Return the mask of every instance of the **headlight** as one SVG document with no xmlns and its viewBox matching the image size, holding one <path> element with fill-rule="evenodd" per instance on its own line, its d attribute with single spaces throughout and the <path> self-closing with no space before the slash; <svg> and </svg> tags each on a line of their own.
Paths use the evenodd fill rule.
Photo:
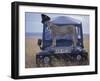
<svg viewBox="0 0 100 81">
<path fill-rule="evenodd" d="M 81 47 L 77 47 L 78 52 L 79 51 L 82 51 L 82 48 Z"/>
<path fill-rule="evenodd" d="M 78 35 L 78 39 L 81 39 L 81 37 L 82 36 Z"/>
</svg>

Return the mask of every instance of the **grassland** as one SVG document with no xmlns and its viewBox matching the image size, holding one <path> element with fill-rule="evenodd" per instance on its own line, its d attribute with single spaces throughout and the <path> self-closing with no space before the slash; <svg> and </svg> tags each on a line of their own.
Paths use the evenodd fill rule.
<svg viewBox="0 0 100 81">
<path fill-rule="evenodd" d="M 36 67 L 36 54 L 41 51 L 38 45 L 37 44 L 38 37 L 26 37 L 25 40 L 25 67 L 28 68 L 32 68 Z M 84 35 L 84 47 L 85 49 L 88 53 L 89 55 L 89 36 L 88 35 Z M 61 61 L 60 59 L 60 61 L 54 58 L 53 61 L 54 59 L 54 63 L 52 63 L 56 66 L 64 66 L 65 64 L 63 60 Z M 74 62 L 74 64 L 70 62 L 69 61 L 69 65 L 76 65 Z"/>
</svg>

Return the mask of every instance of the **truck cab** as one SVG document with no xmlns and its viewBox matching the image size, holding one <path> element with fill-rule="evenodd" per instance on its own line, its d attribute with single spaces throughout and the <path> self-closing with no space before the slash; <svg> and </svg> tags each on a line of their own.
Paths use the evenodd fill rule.
<svg viewBox="0 0 100 81">
<path fill-rule="evenodd" d="M 35 58 L 39 60 L 39 59 L 43 60 L 41 61 L 45 63 L 50 63 L 50 60 L 52 60 L 51 57 L 52 55 L 57 56 L 55 55 L 59 56 L 63 56 L 61 55 L 73 57 L 69 59 L 71 59 L 74 58 L 78 60 L 81 60 L 83 56 L 83 55 L 87 53 L 84 49 L 83 40 L 83 35 L 82 26 L 82 22 L 76 19 L 66 16 L 59 16 L 52 19 L 48 16 L 43 14 L 41 15 L 42 19 L 43 29 L 42 39 L 40 39 L 38 40 L 38 44 L 40 48 L 43 51 L 37 54 L 37 58 Z M 49 21 L 56 25 L 60 27 L 66 26 L 67 28 L 67 25 L 73 25 L 75 27 L 76 35 L 77 43 L 76 41 L 76 46 L 73 46 L 73 42 L 74 44 L 72 37 L 72 35 L 68 34 L 67 34 L 64 36 L 59 35 L 59 33 L 56 37 L 55 35 L 56 39 L 56 45 L 55 47 L 51 47 L 52 41 L 53 43 L 52 36 L 50 29 L 49 30 L 47 23 L 45 23 Z M 66 57 L 63 59 L 67 59 Z"/>
</svg>

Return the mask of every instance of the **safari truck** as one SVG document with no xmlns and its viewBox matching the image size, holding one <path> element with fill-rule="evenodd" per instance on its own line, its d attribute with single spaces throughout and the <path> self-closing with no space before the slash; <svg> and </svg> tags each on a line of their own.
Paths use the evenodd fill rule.
<svg viewBox="0 0 100 81">
<path fill-rule="evenodd" d="M 59 57 L 63 57 L 63 58 L 65 61 L 66 62 L 70 60 L 71 61 L 78 61 L 80 63 L 83 61 L 88 59 L 88 54 L 84 48 L 83 41 L 83 35 L 82 26 L 82 22 L 76 19 L 66 16 L 59 16 L 52 19 L 48 16 L 44 14 L 41 14 L 41 19 L 42 19 L 41 23 L 43 24 L 43 32 L 42 39 L 38 39 L 38 46 L 40 47 L 41 51 L 42 52 L 37 53 L 36 56 L 36 62 L 37 66 L 41 66 L 41 64 L 46 65 L 44 64 L 48 64 L 52 66 L 52 58 L 53 60 L 52 56 L 54 56 L 54 57 L 59 59 Z"/>
</svg>

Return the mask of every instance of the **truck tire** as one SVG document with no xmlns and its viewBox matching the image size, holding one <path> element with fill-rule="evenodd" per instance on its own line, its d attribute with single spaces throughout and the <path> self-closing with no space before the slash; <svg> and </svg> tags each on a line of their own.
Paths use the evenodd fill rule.
<svg viewBox="0 0 100 81">
<path fill-rule="evenodd" d="M 37 67 L 42 67 L 43 60 L 41 60 L 43 59 L 39 57 L 41 56 L 36 56 L 36 63 Z"/>
</svg>

